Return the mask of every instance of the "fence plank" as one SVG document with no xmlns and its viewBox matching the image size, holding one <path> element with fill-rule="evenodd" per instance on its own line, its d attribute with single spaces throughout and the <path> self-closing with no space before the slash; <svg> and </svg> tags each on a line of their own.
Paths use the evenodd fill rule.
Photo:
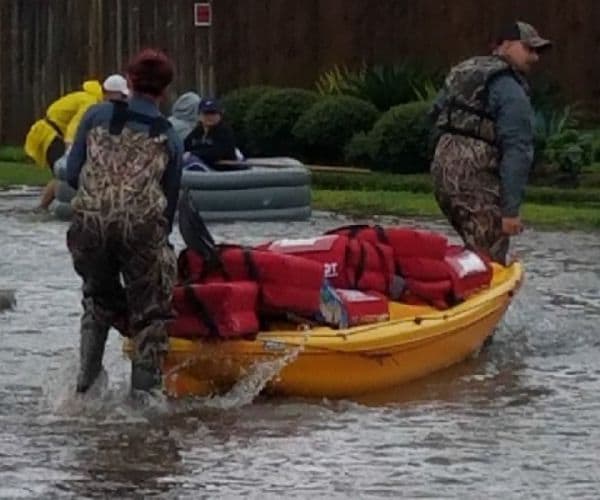
<svg viewBox="0 0 600 500">
<path fill-rule="evenodd" d="M 600 51 L 597 27 L 600 23 L 600 3 L 596 0 L 490 0 L 483 9 L 480 0 L 247 0 L 213 0 L 213 26 L 210 31 L 193 25 L 193 0 L 55 0 L 44 2 L 29 0 L 0 0 L 0 142 L 21 143 L 30 124 L 60 95 L 78 88 L 86 78 L 102 78 L 111 73 L 124 70 L 129 59 L 143 45 L 156 45 L 168 51 L 176 65 L 177 77 L 169 93 L 169 100 L 187 90 L 220 94 L 239 86 L 259 83 L 311 87 L 319 73 L 335 64 L 359 65 L 361 61 L 392 63 L 411 56 L 446 66 L 472 54 L 485 52 L 491 39 L 500 26 L 518 17 L 531 22 L 556 43 L 541 65 L 544 71 L 556 78 L 571 99 L 584 101 L 590 110 L 600 111 L 600 66 L 588 60 Z"/>
</svg>

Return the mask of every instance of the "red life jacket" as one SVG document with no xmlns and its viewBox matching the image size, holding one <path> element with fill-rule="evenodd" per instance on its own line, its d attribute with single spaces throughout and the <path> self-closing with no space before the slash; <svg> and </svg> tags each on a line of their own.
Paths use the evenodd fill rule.
<svg viewBox="0 0 600 500">
<path fill-rule="evenodd" d="M 417 230 L 409 228 L 397 228 L 393 227 L 387 228 L 377 225 L 372 226 L 366 225 L 350 225 L 340 227 L 326 232 L 325 234 L 339 234 L 344 235 L 351 239 L 357 239 L 365 241 L 387 245 L 393 248 L 395 258 L 410 256 L 428 257 L 438 259 L 444 258 L 448 242 L 446 237 L 442 235 L 431 231 Z"/>
<path fill-rule="evenodd" d="M 309 238 L 276 240 L 261 245 L 257 248 L 285 254 L 289 254 L 319 262 L 323 265 L 325 276 L 334 287 L 345 289 L 371 290 L 388 295 L 394 273 L 393 253 L 390 247 L 357 239 L 351 240 L 345 236 L 333 234 Z"/>
<path fill-rule="evenodd" d="M 173 307 L 177 313 L 176 320 L 169 324 L 169 335 L 175 337 L 194 338 L 201 337 L 232 338 L 257 333 L 259 329 L 259 321 L 257 315 L 258 285 L 252 282 L 244 281 L 237 282 L 179 285 L 174 288 L 173 295 Z"/>
<path fill-rule="evenodd" d="M 374 291 L 387 296 L 390 294 L 392 283 L 394 277 L 395 271 L 393 252 L 392 248 L 387 245 L 354 239 L 349 241 L 348 263 L 348 267 L 351 271 L 351 280 L 352 288 L 364 291 Z"/>
<path fill-rule="evenodd" d="M 219 261 L 208 262 L 199 254 L 188 248 L 181 252 L 178 259 L 179 281 L 197 283 L 237 281 L 255 281 L 259 286 L 259 309 L 263 312 L 273 312 L 284 311 L 303 315 L 307 314 L 311 315 L 318 311 L 321 287 L 324 282 L 324 271 L 321 265 L 313 261 L 295 256 L 250 249 L 237 246 L 218 246 Z"/>
<path fill-rule="evenodd" d="M 348 239 L 344 237 L 335 235 L 321 236 L 309 238 L 288 239 L 288 238 L 273 241 L 262 244 L 256 247 L 257 249 L 304 258 L 316 262 L 321 263 L 323 267 L 324 276 L 333 286 L 346 288 L 350 286 L 350 281 L 347 262 L 348 258 Z"/>
<path fill-rule="evenodd" d="M 489 285 L 492 278 L 493 271 L 489 261 L 483 256 L 462 247 L 449 246 L 444 260 L 416 257 L 400 259 L 399 264 L 405 277 L 408 291 L 413 295 L 440 308 L 446 308 L 464 300 L 477 291 Z"/>
<path fill-rule="evenodd" d="M 330 230 L 327 234 L 343 234 L 354 240 L 376 242 L 381 246 L 389 245 L 393 253 L 396 273 L 404 277 L 406 281 L 406 289 L 403 300 L 413 303 L 427 303 L 439 308 L 446 308 L 463 300 L 473 293 L 491 282 L 492 268 L 487 258 L 458 246 L 449 246 L 446 237 L 434 232 L 401 228 L 383 228 L 379 226 L 353 225 Z"/>
</svg>

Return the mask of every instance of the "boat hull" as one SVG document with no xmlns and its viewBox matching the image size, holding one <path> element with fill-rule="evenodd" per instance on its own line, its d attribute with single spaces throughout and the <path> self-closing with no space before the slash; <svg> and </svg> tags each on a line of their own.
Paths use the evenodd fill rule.
<svg viewBox="0 0 600 500">
<path fill-rule="evenodd" d="M 346 398 L 382 391 L 422 377 L 457 363 L 478 352 L 486 340 L 494 333 L 521 282 L 522 272 L 520 265 L 515 264 L 495 274 L 495 283 L 492 288 L 447 311 L 436 311 L 430 308 L 396 305 L 390 322 L 337 331 L 325 328 L 304 331 L 280 330 L 260 333 L 254 341 L 241 340 L 212 342 L 204 340 L 171 339 L 170 350 L 164 365 L 165 387 L 168 394 L 174 397 L 223 393 L 255 371 L 262 371 L 262 377 L 272 370 L 272 375 L 265 388 L 265 392 L 279 395 L 318 398 Z"/>
</svg>

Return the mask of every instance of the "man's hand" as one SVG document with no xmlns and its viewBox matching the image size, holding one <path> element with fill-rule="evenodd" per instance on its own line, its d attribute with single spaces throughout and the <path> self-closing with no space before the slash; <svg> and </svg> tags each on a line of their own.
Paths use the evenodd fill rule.
<svg viewBox="0 0 600 500">
<path fill-rule="evenodd" d="M 507 235 L 512 236 L 521 233 L 524 229 L 519 216 L 514 217 L 502 217 L 502 232 Z"/>
</svg>

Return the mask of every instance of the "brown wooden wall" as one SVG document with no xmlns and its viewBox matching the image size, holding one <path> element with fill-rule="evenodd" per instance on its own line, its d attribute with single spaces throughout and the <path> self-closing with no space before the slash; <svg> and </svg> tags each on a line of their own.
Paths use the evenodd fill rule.
<svg viewBox="0 0 600 500">
<path fill-rule="evenodd" d="M 192 88 L 207 94 L 215 87 L 220 94 L 234 87 L 254 83 L 311 86 L 319 72 L 336 63 L 359 64 L 363 59 L 369 62 L 395 62 L 407 56 L 420 58 L 446 65 L 468 55 L 485 52 L 494 32 L 505 22 L 518 18 L 533 22 L 543 34 L 555 40 L 556 46 L 543 63 L 543 70 L 555 76 L 573 99 L 583 100 L 598 111 L 600 91 L 600 0 L 213 0 L 214 18 L 211 43 L 207 29 L 193 27 L 193 0 L 0 0 L 0 142 L 21 143 L 29 125 L 56 97 L 79 86 L 82 80 L 91 77 L 101 78 L 114 71 L 122 71 L 129 57 L 142 46 L 153 45 L 166 49 L 175 61 L 178 72 L 172 95 Z M 209 72 L 211 47 L 214 61 L 214 76 Z"/>
</svg>

